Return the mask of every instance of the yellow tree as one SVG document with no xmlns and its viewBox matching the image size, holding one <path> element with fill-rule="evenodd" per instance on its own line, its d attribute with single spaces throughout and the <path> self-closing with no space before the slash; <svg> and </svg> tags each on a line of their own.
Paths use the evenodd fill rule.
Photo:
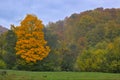
<svg viewBox="0 0 120 80">
<path fill-rule="evenodd" d="M 29 13 L 21 23 L 20 26 L 16 26 L 16 28 L 14 30 L 17 36 L 17 40 L 15 50 L 16 48 L 16 55 L 20 56 L 20 58 L 21 58 L 27 62 L 35 62 L 39 60 L 41 60 L 47 56 L 49 54 L 50 50 L 49 46 L 45 45 L 47 44 L 47 41 L 44 40 L 44 34 L 43 29 L 44 27 L 41 20 L 40 20 L 35 16 L 30 14 Z"/>
</svg>

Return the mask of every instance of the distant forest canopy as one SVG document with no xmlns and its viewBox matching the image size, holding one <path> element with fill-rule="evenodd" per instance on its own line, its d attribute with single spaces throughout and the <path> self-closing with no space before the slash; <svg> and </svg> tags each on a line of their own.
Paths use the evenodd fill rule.
<svg viewBox="0 0 120 80">
<path fill-rule="evenodd" d="M 80 71 L 99 72 L 109 72 L 120 73 L 120 9 L 118 8 L 119 9 L 111 8 L 113 9 L 96 8 L 96 9 L 83 12 L 79 14 L 73 14 L 69 17 L 66 17 L 64 20 L 60 20 L 54 23 L 55 22 L 50 22 L 49 24 L 45 26 L 43 32 L 44 30 L 45 39 L 48 43 L 46 44 L 51 47 L 51 51 L 48 56 L 44 59 L 40 61 L 39 61 L 35 64 L 29 65 L 31 64 L 25 64 L 19 65 L 18 63 L 13 65 L 11 61 L 11 65 L 8 61 L 10 61 L 11 57 L 7 57 L 10 55 L 15 56 L 15 51 L 13 50 L 14 53 L 10 53 L 10 52 L 5 56 L 1 54 L 1 61 L 5 64 L 7 68 L 12 69 L 32 70 L 43 71 Z M 3 48 L 0 48 L 5 51 L 7 51 Z M 11 35 L 13 34 L 9 34 L 7 35 Z M 1 68 L 5 68 L 4 66 Z M 6 56 L 7 58 L 7 60 L 6 61 Z M 0 40 L 0 41 L 4 41 L 2 40 Z M 15 44 L 15 42 L 12 43 Z"/>
</svg>

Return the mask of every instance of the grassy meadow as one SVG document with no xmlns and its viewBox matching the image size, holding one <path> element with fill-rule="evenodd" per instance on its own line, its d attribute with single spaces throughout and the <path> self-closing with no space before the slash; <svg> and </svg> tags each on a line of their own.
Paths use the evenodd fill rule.
<svg viewBox="0 0 120 80">
<path fill-rule="evenodd" d="M 108 73 L 93 72 L 38 72 L 24 71 L 7 70 L 5 71 L 7 71 L 7 75 L 0 75 L 0 80 L 120 80 L 120 74 Z M 2 71 L 4 70 L 0 70 L 1 71 Z"/>
</svg>

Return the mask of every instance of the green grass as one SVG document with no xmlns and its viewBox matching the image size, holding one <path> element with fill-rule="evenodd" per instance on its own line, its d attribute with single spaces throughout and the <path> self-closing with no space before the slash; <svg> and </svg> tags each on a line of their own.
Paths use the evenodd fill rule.
<svg viewBox="0 0 120 80">
<path fill-rule="evenodd" d="M 23 71 L 8 70 L 7 71 L 8 75 L 3 79 L 0 78 L 0 80 L 120 80 L 120 74 L 116 73 L 118 74 L 108 73 L 93 72 L 37 72 Z"/>
</svg>

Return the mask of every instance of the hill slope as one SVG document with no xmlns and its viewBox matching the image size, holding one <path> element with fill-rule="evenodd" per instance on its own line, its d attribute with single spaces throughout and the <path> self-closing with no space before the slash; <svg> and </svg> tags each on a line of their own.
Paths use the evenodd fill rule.
<svg viewBox="0 0 120 80">
<path fill-rule="evenodd" d="M 8 31 L 8 29 L 0 25 L 0 34 L 4 32 Z"/>
</svg>

